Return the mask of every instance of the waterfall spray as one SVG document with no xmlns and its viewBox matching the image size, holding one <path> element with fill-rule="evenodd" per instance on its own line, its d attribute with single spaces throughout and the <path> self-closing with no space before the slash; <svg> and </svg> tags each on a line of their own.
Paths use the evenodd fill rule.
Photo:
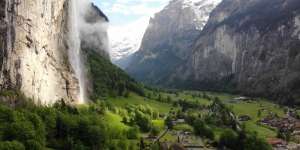
<svg viewBox="0 0 300 150">
<path fill-rule="evenodd" d="M 79 1 L 81 0 L 69 0 L 71 1 L 69 9 L 69 17 L 70 21 L 69 26 L 70 30 L 69 35 L 69 59 L 73 68 L 75 72 L 76 78 L 77 78 L 79 82 L 80 92 L 78 96 L 78 103 L 82 104 L 85 103 L 86 97 L 86 95 L 85 74 L 83 70 L 84 66 L 82 59 L 81 46 L 79 22 L 80 24 L 80 14 L 78 9 Z"/>
<path fill-rule="evenodd" d="M 106 55 L 108 49 L 108 45 L 107 32 L 108 20 L 97 7 L 92 4 L 89 0 L 70 0 L 69 7 L 69 59 L 73 69 L 74 69 L 77 80 L 78 78 L 80 88 L 80 92 L 78 95 L 78 103 L 85 103 L 87 96 L 87 82 L 82 49 L 94 50 L 100 54 Z"/>
</svg>

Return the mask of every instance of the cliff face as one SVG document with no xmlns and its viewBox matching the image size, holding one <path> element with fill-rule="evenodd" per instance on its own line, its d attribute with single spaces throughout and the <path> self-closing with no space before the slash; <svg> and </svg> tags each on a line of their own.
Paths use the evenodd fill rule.
<svg viewBox="0 0 300 150">
<path fill-rule="evenodd" d="M 299 98 L 300 88 L 300 28 L 300 2 L 297 0 L 251 0 L 247 1 L 239 0 L 224 0 L 213 12 L 208 23 L 202 32 L 200 37 L 197 41 L 187 63 L 181 66 L 171 77 L 173 81 L 179 81 L 171 86 L 180 87 L 185 87 L 203 89 L 234 89 L 245 94 L 273 97 L 283 101 L 289 101 L 289 103 Z"/>
<path fill-rule="evenodd" d="M 199 12 L 188 13 L 187 9 L 181 9 L 177 4 L 181 1 L 172 1 L 169 6 L 154 17 L 144 37 L 140 52 L 136 53 L 132 62 L 127 71 L 139 80 L 157 85 L 175 88 L 230 91 L 233 91 L 252 96 L 261 96 L 270 97 L 291 104 L 300 98 L 300 28 L 300 1 L 296 0 L 223 0 L 211 13 L 207 23 L 196 22 L 200 25 L 205 25 L 203 29 L 198 32 L 194 30 L 195 24 L 188 24 L 194 14 L 196 17 Z M 206 10 L 204 6 L 199 10 Z"/>
<path fill-rule="evenodd" d="M 140 49 L 140 50 L 131 57 L 131 60 L 126 71 L 138 80 L 153 84 L 161 84 L 173 71 L 178 65 L 184 63 L 190 52 L 194 43 L 200 34 L 201 31 L 208 19 L 210 13 L 220 1 L 220 0 L 180 0 L 173 0 L 161 11 L 158 13 L 150 20 L 149 25 L 144 35 Z"/>
<path fill-rule="evenodd" d="M 9 89 L 18 90 L 22 92 L 27 96 L 42 104 L 53 104 L 55 101 L 63 99 L 75 103 L 78 99 L 78 94 L 80 90 L 79 86 L 78 78 L 75 73 L 74 68 L 71 64 L 69 58 L 71 49 L 69 39 L 70 32 L 69 27 L 71 23 L 69 11 L 70 7 L 72 1 L 66 0 L 24 0 L 20 1 L 14 0 L 4 0 L 0 2 L 1 19 L 0 24 L 0 46 L 1 50 L 0 63 L 0 83 L 1 89 Z M 90 9 L 94 11 L 95 9 Z"/>
</svg>

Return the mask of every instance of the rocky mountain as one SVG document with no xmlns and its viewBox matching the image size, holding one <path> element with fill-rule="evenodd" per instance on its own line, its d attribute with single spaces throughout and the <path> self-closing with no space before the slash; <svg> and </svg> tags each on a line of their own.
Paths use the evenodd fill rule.
<svg viewBox="0 0 300 150">
<path fill-rule="evenodd" d="M 79 71 L 82 67 L 81 48 L 91 48 L 107 58 L 108 54 L 105 50 L 107 46 L 106 30 L 105 27 L 108 20 L 102 12 L 98 8 L 87 1 L 73 0 L 62 0 L 50 1 L 42 0 L 38 1 L 34 0 L 25 0 L 21 1 L 11 0 L 2 0 L 0 3 L 0 54 L 0 84 L 1 90 L 7 89 L 20 91 L 37 102 L 44 104 L 52 104 L 58 100 L 64 99 L 70 102 L 82 102 L 82 94 L 85 90 L 83 77 L 84 71 Z"/>
<path fill-rule="evenodd" d="M 281 101 L 287 101 L 290 103 L 299 98 L 300 86 L 300 50 L 300 31 L 299 27 L 300 7 L 300 1 L 296 0 L 225 0 L 213 11 L 207 24 L 203 30 L 185 64 L 181 65 L 170 78 L 170 86 L 177 87 L 185 87 L 201 89 L 224 90 L 235 90 L 242 93 L 253 96 L 263 96 L 275 98 Z"/>
<path fill-rule="evenodd" d="M 177 8 L 170 7 L 180 1 L 173 1 L 169 7 L 168 7 L 154 18 L 151 25 L 145 35 L 141 50 L 136 55 L 136 59 L 132 64 L 133 67 L 128 68 L 128 72 L 138 79 L 146 82 L 151 81 L 153 84 L 174 88 L 216 90 L 239 92 L 251 96 L 264 96 L 278 99 L 281 102 L 287 102 L 291 104 L 300 98 L 300 50 L 300 1 L 296 0 L 223 0 L 211 13 L 208 22 L 200 33 L 196 32 L 190 33 L 186 31 L 179 34 L 188 37 L 196 37 L 194 44 L 190 45 L 192 41 L 188 41 L 189 45 L 179 49 L 173 45 L 183 45 L 183 39 L 173 39 L 178 34 L 164 34 L 173 32 L 164 32 L 174 30 L 179 31 L 177 27 L 181 27 L 182 21 L 180 17 L 168 14 L 163 14 L 164 11 L 177 12 Z M 165 47 L 169 44 L 173 53 Z M 169 20 L 173 18 L 174 23 Z"/>
<path fill-rule="evenodd" d="M 127 72 L 137 79 L 137 80 L 152 84 L 160 84 L 173 73 L 174 69 L 185 61 L 191 52 L 194 43 L 200 35 L 202 29 L 208 20 L 210 12 L 211 12 L 221 0 L 172 0 L 165 8 L 150 19 L 149 25 L 144 35 L 141 46 L 139 51 L 131 56 L 131 60 L 127 68 L 126 67 Z"/>
</svg>

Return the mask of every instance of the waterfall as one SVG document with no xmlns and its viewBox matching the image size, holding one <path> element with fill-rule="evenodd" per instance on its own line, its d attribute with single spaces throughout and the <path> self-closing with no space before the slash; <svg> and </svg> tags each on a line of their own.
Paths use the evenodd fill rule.
<svg viewBox="0 0 300 150">
<path fill-rule="evenodd" d="M 69 0 L 69 49 L 68 54 L 71 65 L 75 72 L 76 78 L 78 79 L 80 88 L 80 92 L 78 95 L 78 103 L 85 103 L 88 97 L 87 94 L 87 82 L 84 59 L 82 52 L 82 48 L 92 50 L 104 55 L 108 52 L 108 43 L 107 32 L 108 20 L 106 20 L 104 16 L 101 16 L 100 10 L 93 5 L 89 0 Z"/>
<path fill-rule="evenodd" d="M 7 31 L 6 36 L 6 48 L 8 52 L 12 49 L 12 44 L 11 29 L 12 25 L 11 24 L 11 14 L 8 13 L 10 13 L 12 9 L 11 7 L 11 3 L 10 1 L 12 0 L 6 0 L 5 3 L 6 1 L 5 6 L 5 19 L 7 28 L 6 33 Z"/>
<path fill-rule="evenodd" d="M 73 68 L 75 72 L 76 78 L 77 78 L 79 82 L 80 92 L 78 95 L 78 103 L 82 104 L 85 103 L 86 97 L 86 89 L 85 74 L 83 70 L 84 66 L 83 59 L 81 53 L 81 48 L 80 29 L 80 19 L 81 19 L 79 10 L 77 9 L 81 6 L 77 6 L 81 3 L 78 2 L 81 0 L 70 0 L 69 11 L 69 21 L 70 19 L 69 27 L 70 31 L 69 32 L 69 58 L 71 65 Z"/>
</svg>

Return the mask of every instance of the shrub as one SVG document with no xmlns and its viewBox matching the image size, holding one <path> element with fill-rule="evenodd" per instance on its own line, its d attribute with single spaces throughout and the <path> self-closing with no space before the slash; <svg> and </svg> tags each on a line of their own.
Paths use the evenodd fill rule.
<svg viewBox="0 0 300 150">
<path fill-rule="evenodd" d="M 135 126 L 131 128 L 127 131 L 127 138 L 130 139 L 138 139 L 139 137 L 139 128 L 136 126 Z"/>
<path fill-rule="evenodd" d="M 172 117 L 168 116 L 165 120 L 165 123 L 168 128 L 169 129 L 173 129 Z"/>
<path fill-rule="evenodd" d="M 239 138 L 237 134 L 232 130 L 231 129 L 227 129 L 221 134 L 219 142 L 219 147 L 226 147 L 232 149 L 237 149 L 238 139 Z"/>
<path fill-rule="evenodd" d="M 160 128 L 158 127 L 153 126 L 150 133 L 152 136 L 158 136 L 160 132 Z"/>
<path fill-rule="evenodd" d="M 210 127 L 205 124 L 202 120 L 198 119 L 194 122 L 194 124 L 193 125 L 195 133 L 200 136 L 205 137 L 212 140 L 214 139 L 214 133 Z"/>
<path fill-rule="evenodd" d="M 0 150 L 25 150 L 25 148 L 23 144 L 17 141 L 7 141 L 5 142 L 0 142 Z"/>
<path fill-rule="evenodd" d="M 135 121 L 136 123 L 140 128 L 143 132 L 149 132 L 151 129 L 151 120 L 149 116 L 142 113 L 143 112 L 137 111 L 135 115 Z"/>
<path fill-rule="evenodd" d="M 101 149 L 101 144 L 104 143 L 105 135 L 104 135 L 105 133 L 101 128 L 100 126 L 92 125 L 93 126 L 88 126 L 88 130 L 85 132 L 87 132 L 86 137 L 84 140 L 86 141 L 86 143 L 96 149 Z M 81 136 L 83 135 L 78 135 Z"/>
<path fill-rule="evenodd" d="M 236 133 L 236 132 L 230 129 L 226 129 L 221 135 L 219 143 L 220 148 L 224 148 L 225 147 L 234 150 L 271 150 L 272 148 L 266 141 L 258 137 L 257 136 L 255 133 L 251 133 L 244 131 L 239 132 L 241 133 Z"/>
<path fill-rule="evenodd" d="M 272 150 L 272 148 L 265 140 L 258 137 L 257 136 L 255 133 L 245 133 L 246 135 L 246 137 L 241 145 L 243 145 L 244 150 Z M 239 137 L 240 139 L 242 138 L 240 137 Z"/>
</svg>

